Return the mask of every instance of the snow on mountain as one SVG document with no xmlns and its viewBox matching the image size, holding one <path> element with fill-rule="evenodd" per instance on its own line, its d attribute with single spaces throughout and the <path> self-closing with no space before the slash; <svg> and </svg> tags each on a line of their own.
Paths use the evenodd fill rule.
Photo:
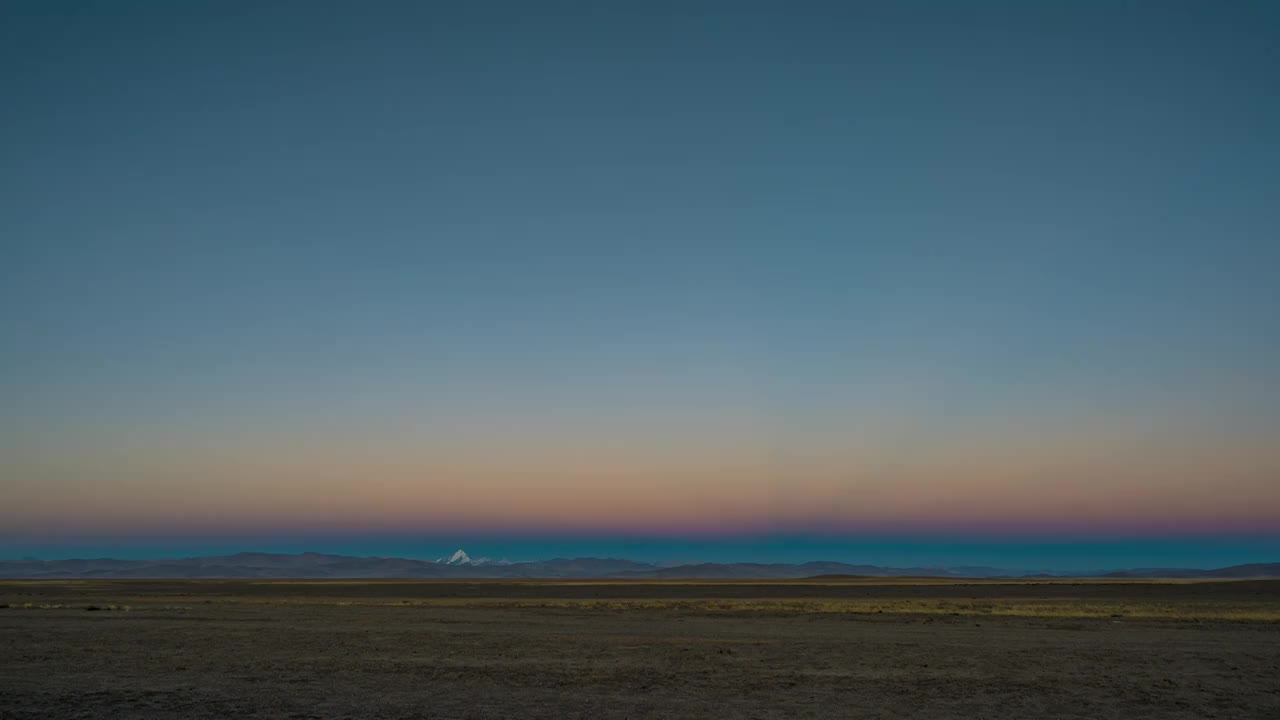
<svg viewBox="0 0 1280 720">
<path fill-rule="evenodd" d="M 447 558 L 443 557 L 439 558 L 434 562 L 451 565 L 468 565 L 475 564 L 468 554 L 463 549 L 458 549 L 453 555 Z"/>
<path fill-rule="evenodd" d="M 458 566 L 463 565 L 477 566 L 484 565 L 496 565 L 503 566 L 513 564 L 510 560 L 503 558 L 499 560 L 494 560 L 488 557 L 472 558 L 463 550 L 459 549 L 452 556 L 436 558 L 435 563 Z"/>
</svg>

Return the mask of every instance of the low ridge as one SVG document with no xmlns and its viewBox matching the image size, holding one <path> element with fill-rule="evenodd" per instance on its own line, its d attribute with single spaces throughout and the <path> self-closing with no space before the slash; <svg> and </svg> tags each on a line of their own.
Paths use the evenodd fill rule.
<svg viewBox="0 0 1280 720">
<path fill-rule="evenodd" d="M 615 558 L 562 558 L 523 562 L 472 557 L 460 548 L 451 555 L 434 561 L 400 558 L 347 556 L 317 553 L 288 554 L 247 552 L 224 556 L 143 560 L 93 559 L 44 560 L 32 559 L 0 561 L 0 577 L 64 579 L 89 578 L 584 578 L 653 580 L 670 579 L 799 579 L 820 576 L 982 578 L 1005 577 L 1080 577 L 1081 573 L 1029 573 L 982 567 L 942 568 L 894 568 L 836 562 L 780 563 L 708 563 L 668 566 Z M 1115 578 L 1192 578 L 1215 579 L 1280 578 L 1280 563 L 1240 565 L 1216 569 L 1131 569 L 1099 574 Z"/>
</svg>

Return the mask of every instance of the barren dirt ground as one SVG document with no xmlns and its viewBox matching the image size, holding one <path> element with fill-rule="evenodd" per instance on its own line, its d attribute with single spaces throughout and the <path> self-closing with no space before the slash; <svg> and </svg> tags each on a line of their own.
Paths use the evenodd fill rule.
<svg viewBox="0 0 1280 720">
<path fill-rule="evenodd" d="M 837 717 L 1022 718 L 1280 718 L 1280 581 L 1162 584 L 1005 584 L 625 583 L 132 581 L 8 582 L 0 582 L 0 718 L 192 718 L 215 717 L 332 718 L 800 718 Z"/>
</svg>

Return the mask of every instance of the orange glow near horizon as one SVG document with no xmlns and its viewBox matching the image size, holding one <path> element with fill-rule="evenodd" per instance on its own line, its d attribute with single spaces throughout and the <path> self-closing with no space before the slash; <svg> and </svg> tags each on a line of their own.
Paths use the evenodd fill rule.
<svg viewBox="0 0 1280 720">
<path fill-rule="evenodd" d="M 916 452 L 859 447 L 798 449 L 726 444 L 698 448 L 690 443 L 645 446 L 639 443 L 571 447 L 546 442 L 501 450 L 461 444 L 451 448 L 325 443 L 279 449 L 230 447 L 152 449 L 146 452 L 96 450 L 7 457 L 2 470 L 12 481 L 0 519 L 12 533 L 52 528 L 113 530 L 185 527 L 213 531 L 240 528 L 511 528 L 714 533 L 787 529 L 1048 530 L 1060 529 L 1170 532 L 1236 528 L 1275 528 L 1280 520 L 1280 450 L 1263 445 L 1164 438 L 1155 443 L 1111 437 L 1050 444 L 938 443 Z"/>
</svg>

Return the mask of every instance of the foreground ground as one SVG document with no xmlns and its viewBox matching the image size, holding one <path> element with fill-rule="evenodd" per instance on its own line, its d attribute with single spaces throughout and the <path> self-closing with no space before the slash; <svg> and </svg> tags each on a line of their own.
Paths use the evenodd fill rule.
<svg viewBox="0 0 1280 720">
<path fill-rule="evenodd" d="M 779 583 L 482 582 L 0 581 L 0 718 L 130 718 L 272 717 L 277 718 L 739 718 L 871 717 L 1280 718 L 1280 582 L 974 584 L 922 582 L 887 585 L 883 580 Z"/>
</svg>

